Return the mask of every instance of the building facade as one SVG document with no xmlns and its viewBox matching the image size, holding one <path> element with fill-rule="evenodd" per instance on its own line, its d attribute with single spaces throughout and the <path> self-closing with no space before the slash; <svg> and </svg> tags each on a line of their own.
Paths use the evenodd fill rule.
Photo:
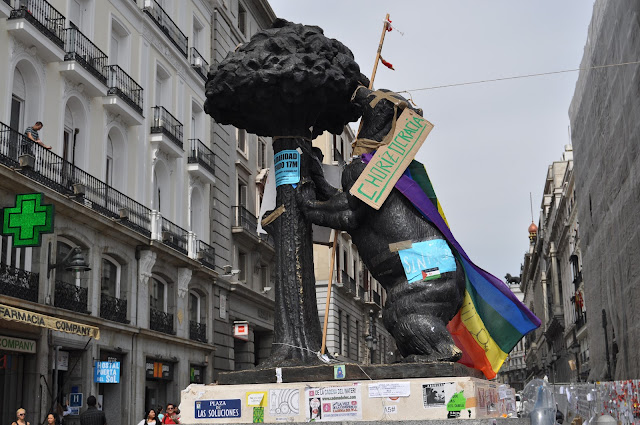
<svg viewBox="0 0 640 425">
<path fill-rule="evenodd" d="M 525 349 L 528 378 L 547 376 L 551 382 L 573 382 L 584 380 L 588 376 L 589 364 L 589 349 L 585 317 L 586 308 L 582 292 L 584 288 L 580 244 L 579 224 L 577 218 L 574 185 L 573 148 L 567 144 L 561 160 L 551 164 L 547 171 L 538 227 L 533 222 L 529 229 L 530 247 L 525 256 L 521 274 L 521 287 L 524 294 L 524 302 L 542 321 L 541 327 L 525 337 Z"/>
<path fill-rule="evenodd" d="M 640 339 L 639 316 L 636 299 L 640 285 L 640 274 L 637 266 L 640 262 L 640 228 L 635 211 L 640 204 L 640 163 L 638 159 L 638 141 L 640 101 L 635 93 L 640 81 L 640 68 L 634 65 L 599 69 L 585 69 L 595 65 L 623 63 L 636 56 L 640 45 L 640 24 L 637 17 L 640 12 L 640 4 L 631 0 L 613 1 L 597 0 L 594 5 L 588 40 L 585 46 L 580 73 L 569 112 L 573 145 L 575 149 L 576 176 L 575 181 L 584 273 L 593 284 L 584 284 L 584 299 L 589 308 L 585 317 L 589 331 L 590 380 L 623 380 L 636 378 L 640 373 L 640 359 L 638 345 Z"/>
<path fill-rule="evenodd" d="M 395 360 L 397 353 L 394 340 L 382 324 L 381 310 L 386 300 L 386 291 L 370 274 L 359 256 L 357 248 L 347 232 L 324 231 L 314 226 L 314 241 L 319 243 L 314 243 L 314 261 L 317 303 L 321 322 L 324 324 L 327 301 L 327 291 L 331 268 L 333 263 L 332 286 L 327 321 L 326 351 L 341 360 L 360 362 L 366 364 L 390 363 Z M 350 161 L 352 157 L 352 143 L 355 137 L 353 131 L 349 126 L 345 126 L 342 134 L 336 135 L 326 132 L 314 139 L 313 146 L 322 150 L 325 175 L 333 186 L 341 188 L 341 171 L 346 161 Z M 337 236 L 335 255 L 332 263 L 333 241 Z M 320 241 L 321 236 L 326 239 Z"/>
<path fill-rule="evenodd" d="M 255 320 L 253 338 L 263 330 L 273 330 L 273 300 L 266 292 L 270 276 L 267 266 L 273 248 L 245 233 L 245 215 L 236 213 L 245 200 L 248 212 L 255 211 L 261 180 L 269 161 L 267 142 L 245 134 L 245 151 L 241 144 L 243 131 L 217 125 L 203 112 L 204 90 L 209 65 L 276 18 L 266 2 L 191 0 L 9 0 L 0 2 L 0 53 L 6 59 L 1 67 L 0 138 L 0 208 L 13 207 L 18 193 L 44 193 L 44 202 L 55 207 L 54 233 L 43 236 L 41 247 L 15 248 L 11 236 L 0 237 L 0 305 L 5 312 L 17 310 L 99 328 L 100 339 L 35 326 L 27 320 L 0 320 L 0 420 L 11 423 L 19 406 L 27 408 L 30 423 L 42 422 L 55 405 L 96 394 L 109 424 L 138 423 L 146 409 L 178 402 L 181 390 L 190 384 L 212 382 L 219 370 L 233 370 L 256 362 L 252 341 L 234 343 L 234 320 Z M 94 376 L 99 360 L 120 367 L 119 383 L 100 383 Z M 24 137 L 25 128 L 38 121 L 45 123 L 39 134 L 47 149 Z M 83 262 L 87 271 L 74 271 L 70 261 Z M 239 267 L 242 250 L 246 245 L 246 267 Z M 76 409 L 64 422 L 78 423 Z M 239 175 L 248 182 L 246 191 L 239 187 Z M 267 355 L 265 344 L 260 346 L 261 357 Z"/>
</svg>

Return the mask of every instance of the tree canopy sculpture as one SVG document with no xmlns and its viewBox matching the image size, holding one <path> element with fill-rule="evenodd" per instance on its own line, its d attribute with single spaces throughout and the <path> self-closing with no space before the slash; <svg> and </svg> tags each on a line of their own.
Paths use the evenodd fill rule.
<svg viewBox="0 0 640 425">
<path fill-rule="evenodd" d="M 350 50 L 337 40 L 327 38 L 320 27 L 301 25 L 278 19 L 272 28 L 256 33 L 249 42 L 228 55 L 215 70 L 210 71 L 206 87 L 205 111 L 221 124 L 230 124 L 256 134 L 273 137 L 274 154 L 287 150 L 301 150 L 300 177 L 304 180 L 321 174 L 321 164 L 311 149 L 311 138 L 327 130 L 334 133 L 342 133 L 344 124 L 359 119 L 359 107 L 350 103 L 351 95 L 359 84 L 368 84 L 367 78 L 361 74 Z M 276 210 L 282 213 L 264 229 L 274 237 L 276 253 L 276 265 L 274 344 L 271 357 L 264 365 L 294 365 L 318 362 L 316 354 L 321 344 L 321 332 L 316 303 L 311 224 L 296 204 L 295 189 L 290 183 L 277 186 Z M 335 189 L 319 182 L 319 196 L 325 199 L 334 194 Z"/>
</svg>

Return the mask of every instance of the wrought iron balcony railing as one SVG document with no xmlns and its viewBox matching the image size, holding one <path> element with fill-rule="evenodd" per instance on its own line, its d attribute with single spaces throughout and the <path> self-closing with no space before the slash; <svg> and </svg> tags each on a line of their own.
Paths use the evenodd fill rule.
<svg viewBox="0 0 640 425">
<path fill-rule="evenodd" d="M 0 264 L 0 294 L 18 298 L 34 302 L 38 302 L 39 274 L 12 267 L 4 264 Z"/>
<path fill-rule="evenodd" d="M 153 114 L 153 120 L 151 129 L 151 133 L 161 133 L 166 135 L 178 146 L 183 150 L 183 124 L 180 122 L 162 106 L 156 106 L 152 108 Z"/>
<path fill-rule="evenodd" d="M 241 227 L 248 232 L 257 237 L 257 218 L 243 206 L 233 206 L 234 222 L 234 227 Z"/>
<path fill-rule="evenodd" d="M 207 80 L 207 74 L 209 69 L 209 65 L 208 63 L 195 47 L 190 47 L 190 63 L 193 69 L 203 78 L 206 83 Z"/>
<path fill-rule="evenodd" d="M 143 9 L 151 18 L 160 29 L 182 53 L 186 59 L 187 55 L 188 39 L 182 31 L 178 27 L 156 0 L 144 0 L 144 5 Z"/>
<path fill-rule="evenodd" d="M 215 176 L 215 157 L 213 152 L 203 143 L 198 139 L 189 139 L 190 147 L 189 155 L 188 159 L 188 163 L 197 163 L 201 165 L 209 171 Z"/>
<path fill-rule="evenodd" d="M 187 244 L 188 242 L 188 232 L 184 229 L 180 227 L 168 220 L 162 217 L 162 242 L 167 245 L 185 254 L 189 253 L 188 252 Z"/>
<path fill-rule="evenodd" d="M 100 313 L 100 317 L 105 319 L 122 323 L 129 323 L 129 320 L 127 320 L 127 300 L 110 296 L 105 294 L 101 294 Z"/>
<path fill-rule="evenodd" d="M 214 248 L 200 240 L 197 240 L 197 257 L 200 262 L 207 267 L 211 269 L 215 269 L 215 252 Z"/>
<path fill-rule="evenodd" d="M 174 324 L 173 315 L 150 307 L 150 329 L 156 331 L 168 334 L 175 334 L 174 329 Z"/>
<path fill-rule="evenodd" d="M 81 313 L 89 314 L 88 307 L 88 289 L 83 287 L 79 287 L 73 284 L 57 280 L 55 281 L 54 302 L 54 306 L 56 307 Z"/>
<path fill-rule="evenodd" d="M 0 163 L 13 167 L 18 166 L 20 156 L 30 157 L 33 162 L 30 167 L 22 167 L 21 173 L 42 184 L 66 196 L 74 196 L 86 206 L 107 217 L 120 220 L 120 223 L 148 237 L 151 235 L 150 209 L 146 207 L 77 167 L 57 155 L 34 142 L 15 130 L 0 122 Z"/>
<path fill-rule="evenodd" d="M 142 115 L 143 109 L 143 88 L 121 68 L 117 65 L 107 65 L 105 71 L 107 77 L 108 95 L 115 95 L 119 97 L 129 104 L 133 108 Z"/>
<path fill-rule="evenodd" d="M 381 306 L 381 297 L 379 293 L 375 291 L 373 291 L 373 299 L 374 303 L 380 306 Z"/>
<path fill-rule="evenodd" d="M 64 42 L 65 24 L 66 18 L 45 0 L 19 0 L 17 8 L 11 11 L 9 19 L 17 19 L 24 18 L 35 26 L 43 34 L 62 49 L 64 49 Z"/>
<path fill-rule="evenodd" d="M 206 323 L 201 323 L 195 322 L 190 320 L 189 337 L 192 340 L 201 342 L 205 343 L 207 342 L 206 331 Z"/>
<path fill-rule="evenodd" d="M 100 81 L 106 85 L 107 79 L 106 67 L 108 63 L 108 56 L 103 52 L 76 27 L 71 23 L 71 27 L 65 29 L 65 54 L 64 61 L 75 60 L 84 68 Z"/>
</svg>

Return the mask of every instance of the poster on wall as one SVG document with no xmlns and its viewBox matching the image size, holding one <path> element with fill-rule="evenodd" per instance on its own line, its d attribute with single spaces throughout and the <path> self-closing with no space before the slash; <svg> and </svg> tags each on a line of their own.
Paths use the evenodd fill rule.
<svg viewBox="0 0 640 425">
<path fill-rule="evenodd" d="M 288 418 L 297 416 L 299 413 L 299 405 L 300 393 L 299 389 L 291 388 L 285 389 L 273 389 L 269 391 L 269 414 L 277 418 Z"/>
<path fill-rule="evenodd" d="M 430 383 L 422 385 L 423 399 L 423 408 L 445 408 L 449 400 L 455 395 L 456 385 L 454 382 L 446 382 L 444 383 Z"/>
<path fill-rule="evenodd" d="M 329 421 L 362 420 L 361 386 L 357 384 L 351 386 L 333 387 L 309 388 L 305 389 L 305 397 L 306 409 L 305 413 L 307 421 Z"/>
</svg>

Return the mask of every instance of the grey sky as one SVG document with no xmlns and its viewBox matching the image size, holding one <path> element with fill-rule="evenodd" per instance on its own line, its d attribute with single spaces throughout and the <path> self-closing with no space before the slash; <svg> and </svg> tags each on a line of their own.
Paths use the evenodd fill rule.
<svg viewBox="0 0 640 425">
<path fill-rule="evenodd" d="M 517 274 L 528 244 L 527 229 L 531 221 L 528 192 L 533 193 L 534 219 L 537 224 L 547 165 L 561 157 L 565 144 L 569 143 L 568 128 L 568 109 L 578 76 L 577 72 L 557 75 L 434 90 L 412 92 L 413 99 L 424 111 L 424 116 L 436 126 L 416 158 L 426 166 L 455 237 L 476 264 L 502 279 L 506 273 Z M 455 83 L 578 68 L 581 60 L 594 0 L 482 1 L 442 0 L 438 1 L 325 0 L 319 1 L 269 0 L 277 16 L 296 22 L 323 27 L 326 35 L 341 41 L 351 49 L 364 74 L 370 77 L 385 14 L 389 12 L 393 24 L 404 36 L 395 30 L 387 33 L 382 56 L 394 65 L 395 72 L 379 65 L 374 87 L 399 91 Z"/>
</svg>

